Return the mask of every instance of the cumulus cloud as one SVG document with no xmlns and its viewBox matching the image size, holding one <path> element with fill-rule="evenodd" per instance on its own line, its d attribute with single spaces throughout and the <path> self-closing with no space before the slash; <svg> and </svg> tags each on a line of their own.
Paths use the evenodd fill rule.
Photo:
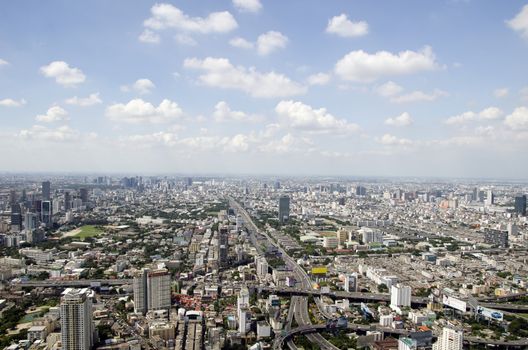
<svg viewBox="0 0 528 350">
<path fill-rule="evenodd" d="M 499 108 L 495 107 L 489 107 L 479 112 L 468 111 L 461 114 L 449 117 L 445 122 L 446 124 L 451 125 L 457 125 L 466 123 L 472 121 L 495 120 L 501 117 L 503 113 Z"/>
<path fill-rule="evenodd" d="M 233 121 L 242 122 L 257 121 L 261 119 L 256 116 L 249 115 L 245 112 L 241 111 L 232 110 L 226 101 L 221 101 L 216 104 L 214 108 L 213 117 L 216 122 L 222 122 Z"/>
<path fill-rule="evenodd" d="M 412 74 L 424 71 L 436 70 L 439 66 L 431 47 L 427 46 L 419 51 L 403 51 L 396 54 L 385 51 L 379 51 L 373 54 L 370 54 L 362 50 L 352 51 L 339 60 L 336 64 L 334 69 L 336 74 L 345 80 L 361 82 L 371 82 L 383 77 Z"/>
<path fill-rule="evenodd" d="M 53 106 L 47 110 L 46 114 L 41 115 L 37 115 L 36 118 L 37 121 L 42 122 L 48 123 L 68 120 L 68 114 L 66 110 L 59 106 Z"/>
<path fill-rule="evenodd" d="M 523 37 L 528 40 L 528 5 L 525 5 L 521 10 L 513 19 L 506 21 L 507 25 L 512 29 L 517 32 Z"/>
<path fill-rule="evenodd" d="M 240 37 L 238 37 L 231 39 L 229 42 L 230 45 L 237 48 L 248 49 L 252 49 L 254 46 L 255 45 L 251 42 L 245 39 Z"/>
<path fill-rule="evenodd" d="M 411 125 L 413 121 L 412 118 L 408 112 L 405 112 L 396 117 L 392 117 L 385 120 L 385 124 L 393 126 L 407 126 Z"/>
<path fill-rule="evenodd" d="M 323 73 L 318 73 L 316 74 L 310 75 L 307 80 L 309 85 L 324 85 L 328 84 L 331 78 L 329 74 Z"/>
<path fill-rule="evenodd" d="M 70 68 L 69 64 L 63 61 L 54 61 L 47 65 L 40 68 L 40 72 L 46 77 L 55 79 L 57 83 L 66 87 L 72 87 L 82 83 L 85 81 L 86 77 L 80 69 L 71 67 Z"/>
<path fill-rule="evenodd" d="M 501 98 L 506 97 L 509 93 L 509 89 L 507 88 L 499 88 L 495 90 L 494 91 L 493 93 L 496 98 Z"/>
<path fill-rule="evenodd" d="M 161 39 L 159 35 L 151 30 L 147 29 L 145 29 L 140 35 L 138 38 L 140 42 L 152 44 L 156 44 L 160 43 Z"/>
<path fill-rule="evenodd" d="M 158 145 L 173 146 L 177 144 L 178 138 L 177 134 L 170 132 L 154 132 L 156 133 L 144 134 L 137 134 L 125 136 L 119 138 L 119 142 L 124 145 L 128 146 L 130 145 L 142 147 L 142 148 L 155 146 Z"/>
<path fill-rule="evenodd" d="M 9 65 L 9 62 L 5 60 L 1 59 L 0 60 L 0 66 Z"/>
<path fill-rule="evenodd" d="M 276 140 L 272 140 L 265 142 L 258 147 L 261 152 L 275 154 L 284 154 L 288 153 L 301 152 L 305 153 L 313 144 L 311 140 L 307 138 L 301 137 L 297 137 L 291 134 L 290 132 L 283 136 Z"/>
<path fill-rule="evenodd" d="M 399 138 L 393 135 L 389 134 L 385 134 L 380 138 L 379 137 L 378 142 L 384 145 L 393 146 L 407 146 L 412 145 L 413 142 L 411 140 L 404 138 Z"/>
<path fill-rule="evenodd" d="M 195 40 L 191 37 L 190 36 L 185 34 L 180 33 L 176 35 L 175 36 L 174 38 L 176 42 L 182 45 L 191 46 L 196 46 L 197 44 L 196 40 Z"/>
<path fill-rule="evenodd" d="M 151 80 L 144 78 L 136 80 L 132 85 L 127 85 L 121 86 L 121 90 L 125 92 L 134 91 L 140 94 L 147 94 L 151 93 L 151 90 L 155 88 L 155 85 Z"/>
<path fill-rule="evenodd" d="M 267 55 L 281 48 L 285 48 L 288 42 L 288 38 L 280 32 L 276 31 L 269 31 L 260 35 L 257 39 L 257 52 L 261 55 Z"/>
<path fill-rule="evenodd" d="M 200 70 L 204 72 L 198 78 L 201 83 L 207 86 L 228 89 L 234 89 L 243 91 L 254 97 L 270 98 L 277 97 L 283 97 L 303 94 L 308 90 L 305 86 L 293 81 L 284 75 L 273 72 L 264 73 L 258 72 L 254 67 L 246 68 L 242 66 L 233 66 L 227 58 L 218 58 L 208 57 L 202 60 L 195 58 L 189 58 L 184 60 L 184 68 Z"/>
<path fill-rule="evenodd" d="M 357 132 L 359 128 L 358 124 L 350 123 L 344 119 L 339 119 L 327 112 L 326 108 L 315 109 L 310 106 L 303 103 L 289 100 L 290 101 L 282 101 L 277 104 L 275 110 L 280 117 L 282 117 L 286 125 L 292 128 L 315 133 L 344 133 Z"/>
<path fill-rule="evenodd" d="M 505 117 L 504 124 L 513 130 L 528 130 L 528 108 L 524 107 L 518 107 L 511 114 Z"/>
<path fill-rule="evenodd" d="M 24 105 L 27 103 L 25 99 L 16 100 L 9 98 L 4 99 L 0 100 L 0 106 L 9 107 L 19 107 Z"/>
<path fill-rule="evenodd" d="M 433 92 L 429 93 L 417 90 L 418 91 L 413 91 L 409 93 L 398 96 L 394 96 L 390 98 L 391 102 L 399 103 L 426 102 L 431 102 L 437 100 L 438 98 L 448 96 L 447 92 L 437 89 L 436 88 Z"/>
<path fill-rule="evenodd" d="M 375 88 L 375 90 L 380 96 L 387 97 L 391 97 L 397 95 L 403 91 L 405 89 L 399 85 L 392 81 L 389 81 Z"/>
<path fill-rule="evenodd" d="M 262 9 L 262 5 L 259 0 L 232 0 L 233 4 L 238 11 L 243 12 L 250 12 L 254 13 L 258 12 Z"/>
<path fill-rule="evenodd" d="M 357 37 L 366 35 L 368 32 L 368 25 L 366 21 L 353 22 L 349 20 L 346 14 L 342 14 L 338 16 L 335 16 L 329 20 L 327 25 L 326 32 L 338 35 L 342 37 Z"/>
<path fill-rule="evenodd" d="M 210 13 L 207 17 L 191 17 L 184 13 L 176 7 L 170 4 L 164 3 L 154 5 L 151 9 L 151 17 L 144 21 L 144 26 L 151 30 L 161 30 L 171 28 L 187 32 L 193 32 L 205 34 L 210 33 L 223 33 L 231 31 L 239 26 L 233 16 L 227 11 Z"/>
<path fill-rule="evenodd" d="M 181 117 L 183 112 L 176 102 L 165 99 L 156 107 L 150 103 L 140 99 L 134 99 L 125 104 L 120 103 L 112 105 L 106 108 L 106 115 L 111 121 L 137 124 L 142 123 L 165 123 Z"/>
<path fill-rule="evenodd" d="M 66 100 L 65 103 L 71 105 L 75 105 L 79 106 L 84 107 L 90 106 L 102 103 L 102 101 L 99 96 L 99 93 L 92 93 L 87 97 L 83 98 L 75 96 Z"/>
<path fill-rule="evenodd" d="M 35 125 L 28 129 L 24 129 L 19 132 L 17 136 L 23 139 L 40 140 L 44 141 L 61 142 L 69 142 L 79 140 L 81 133 L 77 130 L 71 128 L 67 126 L 62 126 L 55 128 L 50 128 L 43 126 L 39 125 Z M 95 137 L 95 134 L 90 134 L 91 137 Z"/>
</svg>

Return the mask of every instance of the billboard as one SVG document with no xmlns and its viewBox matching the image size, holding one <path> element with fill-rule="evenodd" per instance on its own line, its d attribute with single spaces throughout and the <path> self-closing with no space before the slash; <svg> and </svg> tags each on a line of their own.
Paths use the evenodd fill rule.
<svg viewBox="0 0 528 350">
<path fill-rule="evenodd" d="M 487 308 L 482 306 L 478 306 L 476 311 L 478 315 L 481 315 L 488 319 L 496 320 L 499 321 L 503 321 L 504 316 L 502 312 L 492 309 Z"/>
<path fill-rule="evenodd" d="M 466 302 L 461 300 L 444 294 L 443 297 L 443 304 L 447 306 L 463 312 L 466 312 L 467 305 Z"/>
<path fill-rule="evenodd" d="M 326 274 L 328 271 L 327 267 L 312 267 L 311 272 L 313 274 Z"/>
</svg>

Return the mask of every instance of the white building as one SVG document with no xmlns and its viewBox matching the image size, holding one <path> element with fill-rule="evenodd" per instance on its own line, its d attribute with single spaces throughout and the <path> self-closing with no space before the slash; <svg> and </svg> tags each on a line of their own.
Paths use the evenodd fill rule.
<svg viewBox="0 0 528 350">
<path fill-rule="evenodd" d="M 380 318 L 379 325 L 382 327 L 391 327 L 394 318 L 392 314 L 388 315 L 381 315 Z"/>
<path fill-rule="evenodd" d="M 391 307 L 411 307 L 411 287 L 400 284 L 396 284 L 391 287 Z"/>
<path fill-rule="evenodd" d="M 60 309 L 61 319 L 61 338 L 63 350 L 89 350 L 93 345 L 94 326 L 93 322 L 92 303 L 88 295 L 88 289 L 67 289 L 61 299 Z"/>
<path fill-rule="evenodd" d="M 133 282 L 134 300 L 134 308 L 136 313 L 145 313 L 150 310 L 160 310 L 169 309 L 171 305 L 171 293 L 170 276 L 166 269 L 155 270 L 143 269 L 140 275 L 135 277 Z"/>
<path fill-rule="evenodd" d="M 338 247 L 339 241 L 337 237 L 338 236 L 327 236 L 323 238 L 323 247 L 327 249 L 334 249 Z"/>
<path fill-rule="evenodd" d="M 373 243 L 382 243 L 383 241 L 383 234 L 381 231 L 374 229 L 366 227 L 362 227 L 358 232 L 362 234 L 362 240 L 364 244 Z"/>
<path fill-rule="evenodd" d="M 444 327 L 441 335 L 438 339 L 436 343 L 433 344 L 433 350 L 463 350 L 463 330 L 459 330 L 452 327 Z"/>
</svg>

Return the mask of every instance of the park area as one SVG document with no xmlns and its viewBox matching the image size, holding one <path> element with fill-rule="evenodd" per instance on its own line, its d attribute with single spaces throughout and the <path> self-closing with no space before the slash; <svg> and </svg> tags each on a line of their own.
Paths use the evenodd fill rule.
<svg viewBox="0 0 528 350">
<path fill-rule="evenodd" d="M 63 238 L 69 237 L 73 237 L 83 239 L 87 238 L 96 237 L 100 235 L 103 231 L 102 229 L 96 226 L 92 225 L 85 225 L 65 233 L 63 236 Z"/>
</svg>

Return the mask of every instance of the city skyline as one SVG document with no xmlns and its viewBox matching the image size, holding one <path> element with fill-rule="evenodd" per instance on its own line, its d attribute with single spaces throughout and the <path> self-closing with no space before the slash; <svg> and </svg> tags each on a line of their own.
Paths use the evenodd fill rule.
<svg viewBox="0 0 528 350">
<path fill-rule="evenodd" d="M 528 144 L 528 85 L 523 63 L 528 60 L 528 5 L 523 1 L 447 1 L 428 3 L 413 0 L 405 4 L 382 1 L 381 6 L 367 2 L 292 2 L 282 3 L 254 0 L 188 2 L 184 1 L 129 3 L 125 1 L 6 3 L 0 16 L 0 146 L 6 149 L 0 172 L 59 172 L 197 174 L 252 174 L 350 176 L 410 176 L 476 178 L 521 178 L 528 168 L 521 155 Z"/>
</svg>

